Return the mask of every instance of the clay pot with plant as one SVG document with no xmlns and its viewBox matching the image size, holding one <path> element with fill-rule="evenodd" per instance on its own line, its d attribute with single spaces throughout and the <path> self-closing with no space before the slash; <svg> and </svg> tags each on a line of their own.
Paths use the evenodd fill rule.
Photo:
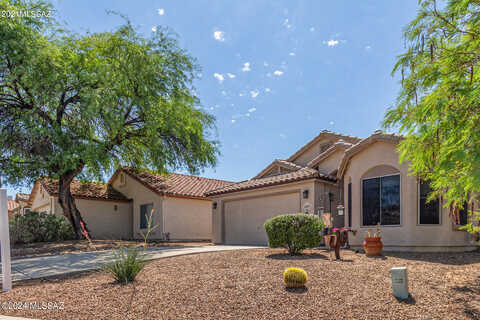
<svg viewBox="0 0 480 320">
<path fill-rule="evenodd" d="M 364 241 L 363 245 L 365 252 L 367 256 L 379 256 L 382 254 L 383 244 L 381 240 L 380 231 L 380 226 L 381 225 L 377 224 L 376 230 L 372 237 L 371 230 L 367 230 L 367 235 Z"/>
</svg>

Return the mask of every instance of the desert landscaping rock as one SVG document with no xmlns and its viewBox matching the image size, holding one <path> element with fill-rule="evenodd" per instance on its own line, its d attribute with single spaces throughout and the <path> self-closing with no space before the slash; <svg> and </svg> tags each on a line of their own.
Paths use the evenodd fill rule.
<svg viewBox="0 0 480 320">
<path fill-rule="evenodd" d="M 8 311 L 3 313 L 12 316 L 23 316 L 41 319 L 64 319 L 68 318 L 93 319 L 479 319 L 480 313 L 478 298 L 480 294 L 480 253 L 427 254 L 397 253 L 378 258 L 371 258 L 349 251 L 342 251 L 343 261 L 330 261 L 326 252 L 322 250 L 307 250 L 304 256 L 289 256 L 279 249 L 259 249 L 207 253 L 174 257 L 153 261 L 140 273 L 136 282 L 128 285 L 117 285 L 104 271 L 44 280 L 32 280 L 16 284 L 12 292 L 0 295 L 1 301 L 60 301 L 65 303 L 65 311 Z M 394 266 L 407 266 L 409 271 L 410 290 L 411 296 L 407 301 L 399 301 L 392 296 L 389 270 Z M 309 277 L 305 288 L 286 290 L 282 281 L 284 268 L 297 266 L 308 272 Z"/>
</svg>

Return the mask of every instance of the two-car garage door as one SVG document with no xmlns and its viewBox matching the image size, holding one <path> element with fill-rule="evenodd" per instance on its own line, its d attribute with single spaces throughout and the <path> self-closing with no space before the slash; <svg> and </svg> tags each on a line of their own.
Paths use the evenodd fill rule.
<svg viewBox="0 0 480 320">
<path fill-rule="evenodd" d="M 258 244 L 263 245 L 267 244 L 268 239 L 263 225 L 267 219 L 282 214 L 299 212 L 300 208 L 300 193 L 298 192 L 236 200 L 228 201 L 224 203 L 225 222 L 225 244 Z"/>
</svg>

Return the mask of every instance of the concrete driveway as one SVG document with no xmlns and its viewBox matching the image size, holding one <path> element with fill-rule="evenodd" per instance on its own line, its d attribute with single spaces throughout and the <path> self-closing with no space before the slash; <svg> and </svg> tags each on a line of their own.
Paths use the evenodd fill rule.
<svg viewBox="0 0 480 320">
<path fill-rule="evenodd" d="M 12 261 L 12 280 L 15 281 L 48 277 L 99 269 L 106 263 L 111 262 L 114 255 L 112 250 L 103 250 L 101 251 L 75 253 L 20 259 Z M 151 260 L 182 255 L 221 251 L 265 248 L 257 246 L 241 246 L 219 245 L 211 246 L 179 247 L 152 247 L 147 249 L 146 254 L 146 259 Z"/>
</svg>

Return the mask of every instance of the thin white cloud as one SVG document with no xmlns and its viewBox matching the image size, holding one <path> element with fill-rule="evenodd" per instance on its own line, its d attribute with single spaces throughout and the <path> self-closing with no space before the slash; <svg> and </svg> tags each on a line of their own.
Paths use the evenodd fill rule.
<svg viewBox="0 0 480 320">
<path fill-rule="evenodd" d="M 310 29 L 310 32 L 314 32 L 315 31 L 315 27 L 311 26 L 313 27 L 310 27 L 309 31 Z"/>
<path fill-rule="evenodd" d="M 264 61 L 266 62 L 263 63 L 264 67 L 268 67 L 269 66 L 268 62 Z"/>
<path fill-rule="evenodd" d="M 330 125 L 334 125 L 334 121 L 330 121 L 329 123 Z"/>
<path fill-rule="evenodd" d="M 257 110 L 256 107 L 253 107 L 247 110 L 249 111 L 247 112 L 251 113 L 255 112 Z"/>
<path fill-rule="evenodd" d="M 247 72 L 251 71 L 250 64 L 249 62 L 245 62 L 244 65 L 244 67 L 242 69 L 243 72 Z"/>
<path fill-rule="evenodd" d="M 233 78 L 237 77 L 236 76 L 236 75 L 231 73 L 227 73 L 227 76 L 232 79 Z"/>
<path fill-rule="evenodd" d="M 327 44 L 329 47 L 333 47 L 339 44 L 339 41 L 337 40 L 332 40 L 334 39 L 327 41 Z"/>
<path fill-rule="evenodd" d="M 218 41 L 223 42 L 225 41 L 225 33 L 223 31 L 217 30 L 218 31 L 214 31 L 213 34 L 214 39 Z"/>
<path fill-rule="evenodd" d="M 280 133 L 279 136 L 283 139 L 285 139 L 287 137 L 284 133 Z"/>
<path fill-rule="evenodd" d="M 216 78 L 219 82 L 220 83 L 222 83 L 224 80 L 225 79 L 223 75 L 218 73 L 214 73 L 213 75 L 215 79 Z"/>
<path fill-rule="evenodd" d="M 224 90 L 222 90 L 221 93 L 224 97 L 225 96 L 227 95 L 227 92 Z"/>
<path fill-rule="evenodd" d="M 279 70 L 276 70 L 272 73 L 277 76 L 281 76 L 284 72 Z"/>
<path fill-rule="evenodd" d="M 367 45 L 366 47 L 365 45 L 365 50 L 367 50 L 367 51 L 372 49 L 373 48 L 369 45 Z"/>
<path fill-rule="evenodd" d="M 152 32 L 156 32 L 157 30 L 157 26 L 156 28 L 155 26 L 151 28 Z"/>
<path fill-rule="evenodd" d="M 265 88 L 265 92 L 269 93 L 270 91 L 271 93 L 271 89 L 269 88 Z"/>
<path fill-rule="evenodd" d="M 289 23 L 289 19 L 288 18 L 284 20 L 283 25 L 284 26 L 288 29 L 289 29 L 293 26 Z"/>
<path fill-rule="evenodd" d="M 259 91 L 256 89 L 251 91 L 250 90 L 250 94 L 253 99 L 254 99 L 259 95 Z"/>
<path fill-rule="evenodd" d="M 235 124 L 236 122 L 235 118 L 234 120 L 233 118 L 231 121 L 232 124 Z"/>
<path fill-rule="evenodd" d="M 245 96 L 245 93 L 241 92 L 242 93 L 239 93 L 240 98 L 241 97 Z"/>
<path fill-rule="evenodd" d="M 289 54 L 290 56 L 294 56 L 297 55 L 293 52 L 290 52 Z"/>
<path fill-rule="evenodd" d="M 161 8 L 157 9 L 157 11 L 158 15 L 163 16 L 165 14 L 165 10 L 162 8 Z"/>
<path fill-rule="evenodd" d="M 245 115 L 246 117 L 250 117 L 250 113 L 246 113 Z"/>
</svg>

